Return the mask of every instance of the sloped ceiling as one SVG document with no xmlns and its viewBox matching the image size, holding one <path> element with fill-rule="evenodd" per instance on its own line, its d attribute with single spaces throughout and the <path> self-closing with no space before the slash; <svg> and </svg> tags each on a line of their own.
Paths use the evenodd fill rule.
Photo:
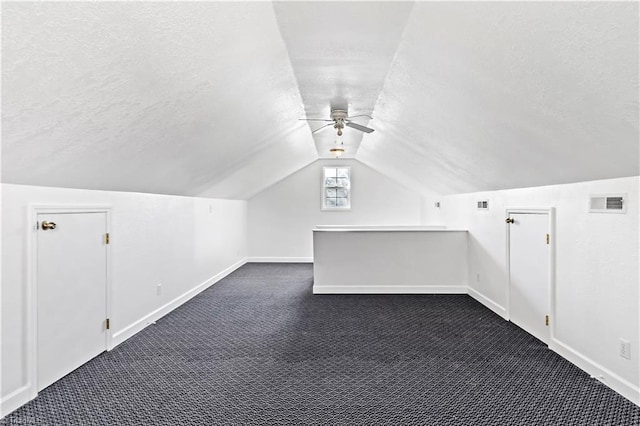
<svg viewBox="0 0 640 426">
<path fill-rule="evenodd" d="M 210 2 L 37 2 L 33 3 L 2 3 L 2 115 L 3 181 L 12 183 L 187 195 L 207 194 L 220 197 L 245 198 L 317 159 L 317 155 L 307 124 L 297 120 L 304 115 L 304 108 L 271 3 Z M 240 171 L 252 170 L 259 179 L 232 178 Z M 222 191 L 212 191 L 212 186 L 222 183 Z M 274 164 L 271 152 L 279 153 Z"/>
<path fill-rule="evenodd" d="M 413 5 L 409 3 L 364 3 L 302 2 L 298 3 L 275 3 L 276 16 L 285 42 L 304 104 L 306 118 L 328 119 L 332 109 L 348 110 L 350 116 L 372 115 L 411 10 Z M 330 126 L 313 135 L 319 157 L 326 158 L 331 157 L 329 150 L 334 147 L 338 138 L 334 129 Z M 355 157 L 364 133 L 346 127 L 341 139 L 345 150 L 344 158 Z M 308 122 L 310 131 L 318 129 L 326 123 Z M 370 121 L 365 116 L 353 121 L 366 126 Z"/>
<path fill-rule="evenodd" d="M 638 68 L 638 3 L 544 2 L 431 2 L 415 4 L 375 109 L 372 123 L 379 130 L 364 139 L 356 156 L 359 160 L 415 188 L 428 188 L 443 194 L 546 185 L 635 175 L 639 175 Z"/>
<path fill-rule="evenodd" d="M 351 115 L 370 114 L 357 122 L 376 129 L 371 135 L 345 128 L 346 157 L 353 157 L 421 193 L 453 193 L 543 185 L 640 174 L 638 142 L 638 3 L 520 2 L 156 2 L 6 3 L 2 3 L 2 181 L 10 183 L 246 199 L 328 153 L 337 138 L 332 128 L 310 133 L 322 123 L 300 121 L 303 117 L 328 118 L 331 107 L 348 108 Z"/>
</svg>

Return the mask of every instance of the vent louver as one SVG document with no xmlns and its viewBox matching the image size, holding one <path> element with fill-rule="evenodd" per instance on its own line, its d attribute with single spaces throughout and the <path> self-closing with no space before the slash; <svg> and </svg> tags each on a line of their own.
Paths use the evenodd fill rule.
<svg viewBox="0 0 640 426">
<path fill-rule="evenodd" d="M 609 209 L 622 210 L 623 208 L 623 197 L 607 197 L 606 200 L 606 209 L 609 210 Z"/>
<path fill-rule="evenodd" d="M 626 211 L 625 194 L 613 194 L 609 195 L 591 195 L 590 200 L 589 211 L 593 213 L 625 213 Z"/>
</svg>

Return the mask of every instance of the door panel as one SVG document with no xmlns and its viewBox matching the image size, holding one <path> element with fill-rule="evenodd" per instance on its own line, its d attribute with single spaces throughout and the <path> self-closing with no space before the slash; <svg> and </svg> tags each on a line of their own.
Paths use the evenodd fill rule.
<svg viewBox="0 0 640 426">
<path fill-rule="evenodd" d="M 509 215 L 514 221 L 509 225 L 510 293 L 510 317 L 511 321 L 547 344 L 550 336 L 549 328 L 545 323 L 545 317 L 549 314 L 550 296 L 549 269 L 549 246 L 546 237 L 549 232 L 548 214 L 535 214 L 513 213 Z"/>
<path fill-rule="evenodd" d="M 72 213 L 38 214 L 37 249 L 37 349 L 38 390 L 43 389 L 75 369 L 106 349 L 106 329 L 107 252 L 104 237 L 106 230 L 106 212 L 92 213 Z M 42 230 L 42 221 L 55 222 L 55 229 Z"/>
</svg>

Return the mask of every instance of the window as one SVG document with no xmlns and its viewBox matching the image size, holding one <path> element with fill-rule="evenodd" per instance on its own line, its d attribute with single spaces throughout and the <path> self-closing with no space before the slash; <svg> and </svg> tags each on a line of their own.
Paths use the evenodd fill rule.
<svg viewBox="0 0 640 426">
<path fill-rule="evenodd" d="M 350 167 L 323 167 L 322 210 L 350 210 Z"/>
</svg>

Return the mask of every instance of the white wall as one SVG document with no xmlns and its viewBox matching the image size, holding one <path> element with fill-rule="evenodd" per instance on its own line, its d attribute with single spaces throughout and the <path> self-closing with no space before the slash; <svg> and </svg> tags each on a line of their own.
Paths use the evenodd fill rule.
<svg viewBox="0 0 640 426">
<path fill-rule="evenodd" d="M 248 219 L 249 251 L 250 260 L 302 260 L 311 261 L 313 255 L 312 238 L 312 229 L 317 225 L 416 225 L 420 223 L 421 196 L 413 192 L 356 160 L 340 160 L 318 160 L 257 195 L 248 201 Z M 329 211 L 321 211 L 322 166 L 351 166 L 351 180 L 352 192 L 351 209 L 345 212 Z"/>
<path fill-rule="evenodd" d="M 2 388 L 3 414 L 25 402 L 29 396 L 25 346 L 26 333 L 28 236 L 30 232 L 27 225 L 29 204 L 84 205 L 106 204 L 112 206 L 111 229 L 111 263 L 112 308 L 110 314 L 114 344 L 119 343 L 187 298 L 241 265 L 246 257 L 246 202 L 146 194 L 24 186 L 3 184 L 2 189 L 2 349 Z M 157 294 L 157 283 L 162 283 L 162 295 Z"/>
<path fill-rule="evenodd" d="M 348 229 L 342 228 L 314 230 L 313 294 L 320 294 L 457 294 L 466 294 L 468 277 L 467 244 L 467 231 L 400 228 L 370 229 Z"/>
<path fill-rule="evenodd" d="M 441 208 L 434 208 L 435 199 L 423 199 L 423 224 L 438 224 L 469 229 L 469 274 L 470 292 L 477 291 L 486 304 L 507 318 L 508 276 L 506 262 L 506 247 L 507 229 L 504 221 L 507 207 L 556 207 L 556 213 L 556 311 L 552 313 L 555 335 L 550 347 L 581 367 L 638 404 L 640 400 L 638 393 L 640 356 L 639 278 L 639 177 L 632 177 L 570 184 L 448 196 L 440 198 Z M 628 193 L 627 214 L 588 213 L 589 194 Z M 631 361 L 619 356 L 619 338 L 631 341 Z M 490 211 L 477 211 L 476 200 L 489 199 Z"/>
</svg>

